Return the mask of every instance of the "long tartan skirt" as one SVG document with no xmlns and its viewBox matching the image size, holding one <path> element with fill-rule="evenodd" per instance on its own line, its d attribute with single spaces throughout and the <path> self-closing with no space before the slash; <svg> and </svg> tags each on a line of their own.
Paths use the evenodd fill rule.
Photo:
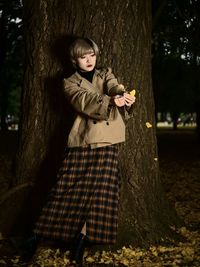
<svg viewBox="0 0 200 267">
<path fill-rule="evenodd" d="M 119 181 L 118 180 L 118 152 L 117 145 L 112 145 L 93 149 L 89 147 L 79 148 L 69 148 L 67 152 L 57 176 L 57 182 L 51 191 L 46 204 L 43 209 L 40 217 L 35 226 L 34 232 L 41 236 L 53 239 L 60 239 L 66 241 L 73 239 L 79 234 L 85 222 L 86 226 L 87 237 L 89 241 L 97 243 L 106 243 L 113 244 L 116 240 L 118 220 Z"/>
</svg>

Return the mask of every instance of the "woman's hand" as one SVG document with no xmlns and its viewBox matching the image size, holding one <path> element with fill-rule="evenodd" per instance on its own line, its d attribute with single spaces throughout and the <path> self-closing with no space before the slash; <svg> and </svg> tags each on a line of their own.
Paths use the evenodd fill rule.
<svg viewBox="0 0 200 267">
<path fill-rule="evenodd" d="M 124 93 L 123 97 L 124 95 L 125 104 L 126 106 L 130 106 L 134 103 L 136 99 L 135 96 L 131 96 L 131 95 L 127 93 Z"/>
<path fill-rule="evenodd" d="M 125 106 L 126 102 L 125 101 L 125 97 L 120 95 L 116 95 L 118 96 L 115 96 L 113 100 L 114 100 L 115 105 L 119 107 Z"/>
<path fill-rule="evenodd" d="M 131 96 L 129 93 L 125 93 L 122 95 L 116 95 L 112 100 L 116 106 L 121 107 L 126 106 L 124 105 L 129 106 L 130 106 L 134 103 L 136 99 L 135 96 Z"/>
</svg>

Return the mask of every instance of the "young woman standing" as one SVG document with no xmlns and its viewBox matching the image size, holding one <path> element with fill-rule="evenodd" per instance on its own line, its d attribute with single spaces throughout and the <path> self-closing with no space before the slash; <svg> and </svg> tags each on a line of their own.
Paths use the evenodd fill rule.
<svg viewBox="0 0 200 267">
<path fill-rule="evenodd" d="M 125 126 L 123 116 L 128 117 L 136 98 L 126 92 L 123 85 L 119 84 L 111 69 L 109 68 L 96 69 L 96 62 L 99 52 L 97 45 L 91 39 L 83 38 L 78 38 L 70 48 L 70 52 L 71 60 L 76 70 L 71 77 L 64 79 L 64 92 L 67 99 L 73 107 L 76 114 L 75 120 L 69 135 L 68 140 L 65 157 L 61 168 L 58 173 L 56 186 L 51 191 L 47 202 L 43 210 L 34 230 L 36 235 L 53 239 L 66 241 L 73 243 L 72 257 L 76 262 L 78 266 L 82 266 L 82 261 L 85 242 L 86 241 L 98 244 L 111 244 L 115 243 L 117 235 L 119 190 L 118 163 L 118 144 L 125 141 Z"/>
</svg>

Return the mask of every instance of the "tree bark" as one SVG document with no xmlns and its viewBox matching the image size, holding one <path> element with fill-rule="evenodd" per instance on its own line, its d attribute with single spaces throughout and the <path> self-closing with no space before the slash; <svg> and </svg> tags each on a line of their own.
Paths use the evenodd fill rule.
<svg viewBox="0 0 200 267">
<path fill-rule="evenodd" d="M 80 0 L 63 1 L 31 0 L 24 0 L 24 19 L 27 54 L 26 61 L 23 100 L 23 106 L 20 131 L 20 139 L 16 165 L 16 178 L 13 182 L 13 187 L 25 184 L 31 193 L 31 199 L 27 200 L 28 206 L 34 216 L 33 220 L 37 217 L 38 207 L 41 207 L 42 199 L 55 181 L 67 136 L 72 120 L 72 114 L 62 92 L 62 77 L 71 74 L 71 67 L 68 62 L 66 49 L 75 36 L 86 36 L 94 39 L 99 46 L 101 52 L 98 64 L 102 66 L 111 66 L 119 81 L 129 89 L 136 88 L 136 101 L 133 118 L 127 124 L 127 142 L 121 146 L 120 162 L 121 178 L 121 192 L 119 222 L 119 232 L 117 246 L 128 244 L 135 244 L 146 245 L 150 242 L 156 242 L 169 235 L 169 225 L 174 223 L 175 213 L 169 207 L 164 194 L 159 176 L 159 168 L 156 139 L 154 112 L 154 104 L 151 80 L 151 5 L 149 1 L 143 0 L 115 0 L 111 1 L 101 0 L 92 1 Z M 146 127 L 148 121 L 153 127 Z M 24 203 L 24 197 L 20 203 Z M 33 198 L 37 194 L 37 199 Z"/>
</svg>

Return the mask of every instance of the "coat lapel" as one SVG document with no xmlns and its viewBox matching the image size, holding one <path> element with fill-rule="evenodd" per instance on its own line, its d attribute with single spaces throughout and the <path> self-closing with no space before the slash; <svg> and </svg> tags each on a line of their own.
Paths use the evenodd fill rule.
<svg viewBox="0 0 200 267">
<path fill-rule="evenodd" d="M 94 77 L 93 76 L 93 81 L 92 83 L 88 81 L 88 80 L 84 78 L 77 72 L 74 74 L 74 77 L 73 82 L 77 83 L 78 86 L 86 90 L 95 92 L 95 91 L 100 93 L 98 87 L 99 86 L 95 86 L 98 84 L 98 79 L 102 79 L 102 77 L 99 70 L 95 70 Z"/>
</svg>

